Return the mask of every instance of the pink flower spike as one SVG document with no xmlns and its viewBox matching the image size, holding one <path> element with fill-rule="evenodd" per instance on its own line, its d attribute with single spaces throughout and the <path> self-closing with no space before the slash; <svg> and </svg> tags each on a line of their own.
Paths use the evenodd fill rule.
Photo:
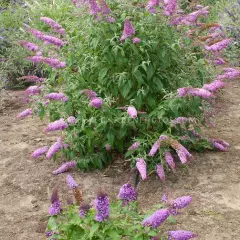
<svg viewBox="0 0 240 240">
<path fill-rule="evenodd" d="M 30 108 L 27 109 L 17 115 L 17 118 L 24 118 L 28 116 L 32 115 L 32 109 Z"/>
<path fill-rule="evenodd" d="M 110 151 L 111 149 L 111 145 L 109 144 L 105 144 L 105 147 L 106 151 Z"/>
<path fill-rule="evenodd" d="M 212 51 L 217 52 L 215 51 L 220 51 L 228 47 L 233 41 L 233 39 L 225 39 L 221 41 L 214 44 L 210 46 L 205 46 L 205 49 L 208 51 Z"/>
<path fill-rule="evenodd" d="M 144 159 L 142 158 L 137 158 L 136 161 L 136 166 L 142 178 L 142 180 L 146 180 L 147 178 L 146 163 Z"/>
<path fill-rule="evenodd" d="M 55 131 L 59 130 L 63 130 L 67 128 L 68 126 L 69 125 L 65 122 L 63 118 L 60 119 L 50 123 L 46 129 L 45 128 L 45 132 Z"/>
<path fill-rule="evenodd" d="M 152 147 L 149 153 L 148 152 L 148 156 L 152 156 L 151 157 L 155 156 L 155 155 L 160 147 L 160 140 L 157 140 Z"/>
<path fill-rule="evenodd" d="M 156 171 L 160 179 L 164 184 L 165 182 L 165 175 L 163 166 L 161 164 L 157 164 L 159 165 L 156 165 Z"/>
<path fill-rule="evenodd" d="M 88 89 L 84 89 L 81 91 L 80 92 L 81 95 L 83 93 L 84 94 L 90 99 L 97 97 L 97 93 L 92 90 Z"/>
<path fill-rule="evenodd" d="M 32 86 L 28 87 L 25 91 L 26 94 L 30 96 L 33 95 L 39 95 L 41 91 L 41 87 L 37 86 Z"/>
<path fill-rule="evenodd" d="M 189 240 L 189 239 L 197 237 L 198 236 L 190 231 L 181 230 L 177 230 L 175 231 L 169 231 L 168 234 L 168 240 Z"/>
<path fill-rule="evenodd" d="M 184 197 L 180 197 L 176 199 L 172 202 L 172 207 L 176 209 L 180 209 L 184 208 L 189 205 L 192 201 L 192 197 L 190 196 L 182 196 Z"/>
<path fill-rule="evenodd" d="M 36 45 L 36 44 L 22 40 L 18 42 L 20 46 L 22 46 L 26 48 L 27 49 L 32 52 L 36 52 L 39 48 L 40 47 Z"/>
<path fill-rule="evenodd" d="M 224 146 L 221 144 L 217 142 L 213 142 L 214 147 L 219 150 L 222 151 L 227 151 L 228 149 Z"/>
<path fill-rule="evenodd" d="M 46 95 L 45 98 L 51 100 L 61 101 L 65 102 L 68 101 L 68 97 L 67 97 L 62 93 L 50 93 Z"/>
<path fill-rule="evenodd" d="M 135 107 L 131 106 L 130 105 L 127 109 L 127 112 L 130 117 L 134 119 L 137 118 L 137 111 Z"/>
<path fill-rule="evenodd" d="M 133 26 L 130 21 L 130 19 L 129 21 L 128 19 L 124 21 L 124 27 L 123 34 L 120 40 L 120 41 L 124 41 L 125 40 L 129 37 L 130 37 L 135 34 L 135 30 Z"/>
<path fill-rule="evenodd" d="M 76 118 L 73 116 L 71 116 L 67 118 L 67 122 L 70 124 L 74 125 L 76 122 Z"/>
<path fill-rule="evenodd" d="M 62 149 L 63 145 L 61 138 L 59 138 L 58 137 L 57 142 L 54 143 L 49 149 L 46 155 L 46 159 L 51 159 L 56 153 Z"/>
<path fill-rule="evenodd" d="M 60 166 L 57 170 L 53 171 L 54 176 L 55 175 L 63 173 L 68 171 L 73 168 L 77 165 L 76 161 L 69 161 L 71 162 L 67 162 Z"/>
<path fill-rule="evenodd" d="M 43 147 L 36 150 L 32 153 L 32 158 L 35 159 L 41 156 L 47 152 L 48 150 L 48 146 Z"/>
<path fill-rule="evenodd" d="M 164 7 L 164 15 L 169 16 L 174 14 L 176 10 L 177 6 L 177 0 L 168 0 L 165 6 Z"/>
<path fill-rule="evenodd" d="M 140 142 L 136 142 L 132 144 L 128 149 L 128 151 L 132 151 L 138 149 L 140 145 Z"/>
<path fill-rule="evenodd" d="M 137 44 L 141 42 L 141 39 L 136 37 L 132 39 L 132 42 L 135 44 Z"/>
<path fill-rule="evenodd" d="M 92 99 L 90 103 L 90 105 L 94 107 L 95 108 L 100 109 L 101 108 L 103 103 L 101 98 L 97 97 L 96 97 Z"/>
<path fill-rule="evenodd" d="M 65 31 L 61 25 L 56 22 L 52 19 L 47 17 L 40 17 L 40 20 L 47 24 L 53 29 L 57 32 L 63 35 L 65 34 Z"/>
<path fill-rule="evenodd" d="M 170 152 L 166 152 L 164 153 L 165 159 L 170 168 L 173 170 L 175 169 L 175 163 L 173 158 Z"/>
<path fill-rule="evenodd" d="M 217 80 L 213 81 L 213 82 L 209 84 L 205 84 L 203 85 L 203 89 L 205 89 L 209 91 L 214 92 L 218 91 L 218 90 L 223 88 L 227 85 L 222 81 L 220 80 Z"/>
</svg>

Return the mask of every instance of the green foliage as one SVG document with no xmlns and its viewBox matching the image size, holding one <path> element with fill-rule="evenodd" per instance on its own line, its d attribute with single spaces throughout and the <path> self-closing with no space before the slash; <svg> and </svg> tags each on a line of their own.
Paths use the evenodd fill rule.
<svg viewBox="0 0 240 240">
<path fill-rule="evenodd" d="M 146 240 L 153 236 L 157 236 L 160 230 L 153 230 L 148 227 L 143 227 L 141 224 L 145 216 L 145 215 L 137 213 L 135 203 L 133 203 L 126 207 L 122 207 L 120 202 L 116 202 L 111 204 L 111 218 L 103 222 L 97 222 L 95 219 L 95 209 L 91 209 L 85 218 L 79 217 L 79 207 L 75 206 L 68 206 L 61 215 L 57 216 L 52 216 L 49 220 L 47 228 L 47 231 L 52 231 L 59 234 L 54 234 L 51 238 L 66 240 L 84 239 L 85 240 L 96 240 L 100 239 L 107 240 L 113 239 L 116 240 L 121 239 L 142 240 Z"/>
<path fill-rule="evenodd" d="M 48 34 L 53 34 L 48 26 L 38 19 L 42 16 L 47 16 L 58 22 L 65 28 L 67 33 L 66 38 L 67 44 L 59 52 L 50 47 L 45 49 L 44 55 L 49 56 L 53 52 L 60 59 L 66 61 L 67 67 L 60 70 L 53 70 L 40 65 L 48 79 L 43 95 L 50 92 L 64 92 L 70 100 L 66 103 L 52 102 L 46 107 L 39 101 L 40 110 L 38 115 L 42 118 L 45 114 L 50 114 L 50 120 L 54 121 L 62 117 L 75 116 L 77 120 L 76 124 L 67 128 L 65 132 L 65 141 L 70 146 L 65 152 L 67 157 L 78 161 L 78 166 L 83 169 L 102 168 L 111 161 L 111 153 L 115 151 L 124 153 L 134 161 L 136 157 L 146 157 L 146 153 L 161 134 L 173 135 L 177 140 L 182 132 L 175 131 L 170 125 L 170 121 L 175 118 L 181 116 L 198 118 L 201 114 L 199 108 L 203 102 L 198 98 L 189 98 L 185 99 L 177 97 L 176 90 L 184 86 L 200 87 L 210 79 L 209 66 L 204 59 L 204 55 L 201 49 L 192 45 L 191 40 L 185 36 L 186 29 L 178 31 L 173 27 L 169 26 L 167 18 L 160 14 L 154 15 L 141 8 L 130 3 L 115 1 L 108 2 L 116 21 L 115 23 L 109 23 L 103 20 L 97 21 L 88 13 L 88 9 L 82 8 L 78 9 L 66 1 L 59 0 L 50 5 L 47 0 L 40 3 L 35 2 L 27 3 L 27 12 L 30 26 Z M 136 31 L 136 36 L 141 39 L 141 43 L 133 44 L 130 38 L 121 43 L 120 38 L 122 34 L 124 21 L 126 17 L 130 19 Z M 84 89 L 93 89 L 103 100 L 102 109 L 96 109 L 89 105 L 89 100 L 85 95 L 79 93 Z M 126 109 L 121 109 L 127 106 L 135 106 L 137 110 L 143 112 L 137 119 L 133 119 L 128 116 Z M 141 141 L 141 147 L 135 152 L 127 153 L 127 148 L 136 140 Z M 155 167 L 154 163 L 162 162 L 162 151 L 154 161 L 151 160 L 150 170 Z M 105 144 L 111 145 L 112 152 L 105 151 Z M 31 35 L 24 32 L 23 37 Z M 194 143 L 190 146 L 194 149 Z M 40 41 L 36 42 L 41 45 Z"/>
</svg>

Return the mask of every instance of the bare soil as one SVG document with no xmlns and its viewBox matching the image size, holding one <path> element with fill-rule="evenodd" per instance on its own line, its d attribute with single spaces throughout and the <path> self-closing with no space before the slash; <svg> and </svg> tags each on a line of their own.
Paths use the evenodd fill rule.
<svg viewBox="0 0 240 240">
<path fill-rule="evenodd" d="M 47 122 L 42 122 L 37 119 L 28 118 L 23 120 L 16 119 L 16 115 L 26 107 L 23 101 L 23 92 L 5 92 L 5 96 L 0 105 L 0 189 L 2 196 L 0 202 L 0 240 L 37 240 L 44 239 L 44 233 L 46 225 L 50 191 L 53 187 L 58 186 L 62 199 L 67 199 L 68 192 L 65 186 L 66 173 L 58 176 L 53 176 L 52 171 L 59 166 L 62 159 L 55 162 L 43 159 L 37 160 L 32 160 L 30 154 L 37 148 L 55 141 L 56 136 L 44 134 L 43 130 L 46 126 Z M 240 151 L 240 98 L 239 93 L 240 81 L 235 81 L 229 87 L 225 89 L 220 97 L 216 106 L 218 113 L 216 120 L 216 128 L 208 129 L 208 134 L 213 137 L 224 139 L 231 144 L 230 152 L 208 152 L 201 154 L 195 154 L 195 159 L 185 168 L 179 167 L 176 174 L 169 173 L 167 177 L 167 184 L 172 198 L 188 195 L 193 196 L 193 203 L 180 216 L 176 217 L 177 223 L 163 226 L 162 230 L 173 229 L 179 229 L 192 230 L 199 235 L 198 239 L 205 240 L 224 240 L 240 239 L 240 165 L 239 161 Z M 119 188 L 126 180 L 129 172 L 123 171 L 123 159 L 117 159 L 112 166 L 104 171 L 97 171 L 86 173 L 76 170 L 72 171 L 72 175 L 80 185 L 86 198 L 94 198 L 96 192 L 100 186 L 110 193 L 113 199 L 118 192 Z M 164 188 L 162 184 L 155 176 L 151 176 L 147 181 L 141 183 L 139 195 L 142 208 L 151 208 L 153 204 L 161 203 L 161 198 L 164 192 Z"/>
</svg>

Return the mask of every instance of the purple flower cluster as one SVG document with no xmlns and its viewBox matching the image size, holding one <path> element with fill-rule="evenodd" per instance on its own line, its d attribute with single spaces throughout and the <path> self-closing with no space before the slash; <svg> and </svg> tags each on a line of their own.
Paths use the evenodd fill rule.
<svg viewBox="0 0 240 240">
<path fill-rule="evenodd" d="M 144 221 L 143 219 L 142 225 L 145 226 L 150 226 L 154 229 L 158 227 L 169 217 L 170 213 L 171 212 L 167 209 L 163 209 L 159 210 L 154 213 L 151 216 L 147 217 Z"/>
<path fill-rule="evenodd" d="M 46 44 L 50 44 L 54 45 L 58 47 L 62 47 L 65 43 L 60 39 L 49 35 L 42 35 L 41 38 L 41 40 L 45 42 Z"/>
<path fill-rule="evenodd" d="M 238 70 L 230 68 L 226 68 L 224 69 L 225 73 L 221 75 L 219 75 L 217 76 L 217 80 L 232 79 L 239 78 L 240 76 L 240 70 Z"/>
<path fill-rule="evenodd" d="M 220 89 L 224 88 L 226 85 L 223 81 L 219 80 L 214 80 L 212 83 L 208 84 L 204 84 L 203 89 L 205 89 L 211 92 L 215 92 L 219 90 Z"/>
<path fill-rule="evenodd" d="M 72 190 L 78 187 L 78 183 L 77 185 L 76 183 L 72 176 L 71 175 L 67 175 L 66 180 L 67 184 L 70 190 L 71 189 Z"/>
<path fill-rule="evenodd" d="M 215 65 L 224 65 L 226 63 L 224 59 L 222 58 L 218 58 L 214 60 Z"/>
<path fill-rule="evenodd" d="M 50 93 L 46 95 L 45 98 L 51 100 L 63 101 L 64 102 L 68 101 L 68 97 L 67 97 L 62 93 Z"/>
<path fill-rule="evenodd" d="M 28 116 L 32 115 L 32 109 L 30 108 L 27 109 L 17 115 L 17 118 L 24 118 Z"/>
<path fill-rule="evenodd" d="M 140 142 L 136 142 L 132 144 L 128 149 L 128 151 L 132 151 L 138 149 L 140 145 Z"/>
<path fill-rule="evenodd" d="M 149 0 L 146 6 L 146 9 L 151 13 L 156 14 L 157 12 L 156 7 L 158 7 L 160 2 L 158 1 L 160 0 Z"/>
<path fill-rule="evenodd" d="M 192 121 L 192 119 L 190 118 L 183 117 L 179 117 L 173 120 L 171 120 L 171 125 L 173 126 L 179 124 L 184 124 L 190 121 Z"/>
<path fill-rule="evenodd" d="M 60 24 L 56 23 L 53 19 L 46 17 L 40 17 L 40 20 L 46 23 L 47 24 L 53 29 L 60 34 L 64 35 L 65 34 L 65 30 Z"/>
<path fill-rule="evenodd" d="M 136 166 L 142 178 L 142 180 L 146 180 L 147 178 L 147 172 L 146 163 L 144 159 L 142 158 L 137 158 L 136 161 Z"/>
<path fill-rule="evenodd" d="M 18 79 L 18 80 L 22 80 L 22 79 L 27 81 L 30 82 L 35 82 L 40 83 L 38 82 L 43 82 L 47 79 L 43 78 L 42 78 L 32 75 L 34 76 L 30 75 L 28 76 L 23 76 L 19 78 Z"/>
<path fill-rule="evenodd" d="M 96 15 L 101 12 L 101 10 L 99 6 L 98 5 L 96 0 L 89 0 L 88 3 L 89 1 L 90 9 L 90 14 L 92 15 Z"/>
<path fill-rule="evenodd" d="M 54 189 L 52 194 L 51 197 L 51 202 L 52 204 L 49 209 L 49 214 L 53 216 L 59 214 L 61 211 L 61 204 L 59 198 L 58 192 L 57 189 Z"/>
<path fill-rule="evenodd" d="M 198 96 L 205 99 L 209 99 L 209 98 L 213 97 L 212 93 L 207 90 L 202 88 L 198 88 L 184 87 L 185 88 L 180 88 L 178 89 L 178 93 L 179 97 L 190 96 L 188 95 L 193 96 Z"/>
<path fill-rule="evenodd" d="M 47 160 L 48 159 L 50 159 L 59 151 L 60 151 L 63 147 L 62 139 L 60 138 L 58 138 L 56 142 L 50 147 L 46 155 Z"/>
<path fill-rule="evenodd" d="M 171 145 L 176 152 L 179 158 L 182 163 L 183 164 L 187 163 L 189 157 L 190 159 L 192 156 L 184 146 L 177 142 L 176 142 L 172 144 Z"/>
<path fill-rule="evenodd" d="M 119 199 L 123 201 L 122 204 L 124 206 L 128 204 L 129 202 L 136 201 L 137 199 L 137 193 L 135 189 L 133 188 L 131 184 L 127 183 L 128 184 L 124 184 L 120 189 L 118 196 Z"/>
<path fill-rule="evenodd" d="M 130 105 L 127 109 L 127 112 L 130 117 L 134 119 L 137 118 L 137 111 L 135 107 L 131 106 Z"/>
<path fill-rule="evenodd" d="M 151 157 L 155 156 L 155 155 L 160 147 L 161 143 L 162 142 L 168 139 L 169 138 L 165 135 L 161 135 L 158 140 L 154 143 L 149 153 L 148 152 L 148 156 L 152 156 Z"/>
<path fill-rule="evenodd" d="M 166 161 L 170 168 L 174 170 L 175 168 L 175 163 L 173 158 L 170 152 L 165 152 L 164 155 Z"/>
<path fill-rule="evenodd" d="M 205 7 L 200 9 L 199 10 L 186 15 L 177 16 L 177 17 L 171 20 L 170 24 L 173 25 L 185 25 L 189 26 L 195 24 L 200 16 L 207 16 L 209 12 L 208 11 L 208 6 Z"/>
<path fill-rule="evenodd" d="M 222 151 L 227 151 L 230 146 L 230 144 L 223 140 L 219 139 L 211 139 L 210 141 L 212 142 L 214 147 L 219 150 Z"/>
<path fill-rule="evenodd" d="M 41 91 L 41 87 L 39 86 L 32 86 L 28 87 L 25 91 L 26 94 L 31 96 L 32 95 L 39 95 Z"/>
<path fill-rule="evenodd" d="M 67 122 L 70 124 L 75 124 L 76 122 L 76 118 L 74 116 L 70 116 L 67 118 Z"/>
<path fill-rule="evenodd" d="M 190 196 L 182 196 L 184 197 L 180 197 L 176 199 L 172 202 L 172 208 L 176 209 L 180 209 L 184 208 L 190 204 L 192 200 L 192 197 Z"/>
<path fill-rule="evenodd" d="M 88 203 L 84 202 L 82 203 L 81 204 L 79 208 L 79 216 L 82 218 L 86 217 L 86 216 L 88 213 L 90 209 L 90 205 Z"/>
<path fill-rule="evenodd" d="M 80 94 L 83 93 L 84 94 L 90 99 L 97 97 L 97 93 L 92 90 L 88 89 L 83 89 L 80 93 Z"/>
<path fill-rule="evenodd" d="M 155 155 L 160 147 L 160 143 L 161 143 L 159 139 L 153 144 L 153 145 L 149 153 L 148 152 L 148 156 L 152 156 L 151 157 L 155 156 Z"/>
<path fill-rule="evenodd" d="M 46 153 L 48 150 L 48 146 L 47 146 L 40 148 L 36 150 L 32 153 L 32 158 L 34 159 L 39 157 Z"/>
<path fill-rule="evenodd" d="M 67 63 L 59 61 L 58 59 L 52 58 L 48 58 L 40 56 L 34 56 L 32 57 L 27 57 L 26 59 L 33 62 L 34 63 L 44 63 L 55 69 L 59 68 L 63 68 L 67 65 L 65 64 Z"/>
<path fill-rule="evenodd" d="M 221 41 L 214 44 L 210 46 L 205 46 L 205 49 L 208 51 L 218 52 L 228 47 L 233 41 L 233 39 L 225 39 Z"/>
<path fill-rule="evenodd" d="M 109 218 L 110 214 L 110 209 L 109 204 L 110 206 L 108 195 L 104 193 L 99 193 L 95 201 L 95 205 L 96 211 L 97 212 L 96 217 L 95 216 L 96 221 L 101 222 Z"/>
<path fill-rule="evenodd" d="M 67 128 L 68 126 L 69 125 L 65 122 L 63 118 L 60 119 L 50 123 L 46 129 L 45 128 L 45 132 L 55 131 L 59 130 L 63 130 Z"/>
<path fill-rule="evenodd" d="M 169 16 L 174 14 L 176 10 L 177 6 L 177 0 L 168 0 L 165 5 L 164 8 L 164 15 Z"/>
<path fill-rule="evenodd" d="M 39 47 L 39 46 L 36 45 L 36 44 L 22 40 L 18 42 L 20 45 L 24 47 L 30 51 L 34 52 L 38 51 Z"/>
<path fill-rule="evenodd" d="M 197 235 L 193 233 L 190 231 L 181 230 L 178 230 L 174 231 L 169 231 L 168 234 L 168 240 L 188 240 L 197 236 Z"/>
<path fill-rule="evenodd" d="M 101 108 L 103 103 L 102 99 L 98 97 L 95 97 L 91 99 L 90 104 L 92 107 L 99 109 Z"/>
<path fill-rule="evenodd" d="M 56 170 L 54 171 L 53 172 L 54 175 L 60 174 L 68 171 L 77 165 L 78 164 L 74 161 L 69 161 L 71 162 L 67 162 L 65 163 Z"/>
<path fill-rule="evenodd" d="M 159 165 L 156 165 L 156 170 L 157 174 L 162 182 L 165 183 L 165 174 L 163 166 L 161 164 L 157 164 Z"/>
<path fill-rule="evenodd" d="M 127 39 L 129 37 L 130 37 L 135 34 L 135 30 L 133 26 L 130 21 L 130 19 L 129 21 L 128 19 L 124 21 L 124 27 L 123 34 L 120 40 L 123 41 Z"/>
</svg>

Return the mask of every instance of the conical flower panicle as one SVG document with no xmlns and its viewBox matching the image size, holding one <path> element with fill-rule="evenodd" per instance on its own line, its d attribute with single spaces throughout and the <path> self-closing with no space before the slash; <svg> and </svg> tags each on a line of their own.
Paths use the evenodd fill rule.
<svg viewBox="0 0 240 240">
<path fill-rule="evenodd" d="M 110 214 L 110 206 L 109 199 L 106 193 L 102 192 L 99 192 L 95 201 L 96 213 L 97 211 L 96 218 L 95 216 L 96 221 L 101 222 L 109 218 Z"/>
<path fill-rule="evenodd" d="M 189 205 L 192 201 L 192 197 L 190 196 L 184 196 L 182 197 L 176 198 L 172 203 L 172 207 L 175 208 L 180 209 L 184 208 Z"/>
<path fill-rule="evenodd" d="M 34 159 L 39 157 L 46 153 L 48 150 L 48 146 L 47 146 L 40 148 L 36 150 L 32 153 L 32 158 Z"/>
<path fill-rule="evenodd" d="M 135 189 L 133 188 L 131 184 L 127 183 L 128 184 L 124 184 L 120 189 L 118 196 L 119 199 L 123 201 L 122 205 L 124 206 L 128 204 L 129 202 L 136 201 L 137 199 L 137 193 Z"/>
<path fill-rule="evenodd" d="M 32 109 L 30 108 L 27 109 L 17 115 L 17 118 L 24 118 L 28 116 L 32 115 Z"/>
<path fill-rule="evenodd" d="M 190 231 L 181 230 L 177 230 L 175 231 L 169 231 L 168 233 L 169 237 L 168 235 L 168 240 L 187 240 L 191 239 L 195 237 L 196 237 L 198 236 Z"/>
<path fill-rule="evenodd" d="M 68 171 L 77 165 L 76 161 L 69 161 L 71 162 L 67 162 L 65 163 L 56 170 L 54 171 L 53 172 L 54 175 L 60 174 Z"/>
<path fill-rule="evenodd" d="M 167 209 L 162 209 L 160 210 L 159 210 L 154 213 L 150 216 L 145 219 L 144 221 L 143 219 L 142 225 L 145 226 L 149 226 L 153 228 L 154 229 L 158 227 L 169 217 L 170 213 L 171 212 Z"/>
<path fill-rule="evenodd" d="M 162 182 L 165 183 L 165 174 L 163 166 L 161 164 L 157 164 L 156 166 L 156 170 L 157 174 Z"/>
<path fill-rule="evenodd" d="M 79 208 L 79 216 L 82 218 L 86 217 L 86 216 L 88 213 L 91 207 L 90 207 L 89 203 L 85 202 L 82 202 Z"/>
<path fill-rule="evenodd" d="M 147 175 L 146 164 L 145 160 L 142 158 L 137 158 L 136 161 L 136 167 L 138 170 L 142 178 L 142 180 L 143 180 L 147 179 Z"/>
<path fill-rule="evenodd" d="M 70 175 L 71 174 L 67 175 L 66 179 L 67 185 L 69 188 L 70 189 L 72 190 L 78 187 L 78 183 L 77 185 L 76 183 L 72 176 Z"/>
<path fill-rule="evenodd" d="M 50 198 L 52 204 L 51 205 L 49 208 L 49 214 L 53 216 L 59 214 L 61 211 L 61 204 L 59 198 L 58 192 L 57 189 L 54 189 L 51 196 L 51 200 Z"/>
<path fill-rule="evenodd" d="M 165 159 L 170 168 L 173 170 L 175 169 L 175 163 L 173 158 L 170 152 L 169 153 L 168 151 L 164 153 Z"/>
</svg>

